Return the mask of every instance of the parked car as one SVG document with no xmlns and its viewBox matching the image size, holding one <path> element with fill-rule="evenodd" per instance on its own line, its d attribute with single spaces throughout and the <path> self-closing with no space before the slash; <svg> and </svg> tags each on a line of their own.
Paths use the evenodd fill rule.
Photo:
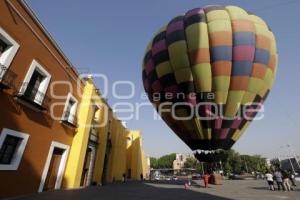
<svg viewBox="0 0 300 200">
<path fill-rule="evenodd" d="M 228 178 L 231 180 L 242 180 L 242 177 L 240 175 L 231 173 L 232 174 L 229 174 Z"/>
<path fill-rule="evenodd" d="M 192 180 L 199 180 L 203 177 L 199 174 L 194 175 L 192 176 Z"/>
</svg>

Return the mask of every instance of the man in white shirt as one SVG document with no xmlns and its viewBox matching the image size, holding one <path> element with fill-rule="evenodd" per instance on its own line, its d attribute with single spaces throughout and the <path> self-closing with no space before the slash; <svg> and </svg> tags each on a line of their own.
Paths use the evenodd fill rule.
<svg viewBox="0 0 300 200">
<path fill-rule="evenodd" d="M 266 179 L 268 183 L 269 187 L 270 190 L 274 191 L 274 185 L 273 174 L 268 171 L 265 175 Z"/>
</svg>

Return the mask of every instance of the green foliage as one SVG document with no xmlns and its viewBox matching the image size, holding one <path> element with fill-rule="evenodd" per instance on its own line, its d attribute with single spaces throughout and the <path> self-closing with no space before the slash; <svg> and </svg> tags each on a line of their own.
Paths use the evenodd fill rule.
<svg viewBox="0 0 300 200">
<path fill-rule="evenodd" d="M 228 158 L 226 162 L 222 164 L 222 169 L 223 167 L 225 173 L 234 173 L 238 174 L 245 173 L 260 172 L 264 173 L 268 170 L 267 169 L 265 158 L 264 158 L 259 155 L 241 155 L 237 152 L 233 150 L 229 150 L 224 152 L 228 154 Z M 171 154 L 160 157 L 161 158 L 158 158 L 150 157 L 151 168 L 156 169 L 160 169 L 173 168 L 173 162 L 176 158 L 176 154 Z M 202 164 L 198 162 L 198 160 L 194 158 L 187 158 L 186 162 L 184 163 L 184 167 L 187 168 L 191 168 L 196 169 L 197 174 L 198 173 L 202 173 Z M 220 170 L 220 167 L 216 167 L 219 168 Z M 204 170 L 205 171 L 206 167 Z"/>
<path fill-rule="evenodd" d="M 162 169 L 169 168 L 173 168 L 173 162 L 176 158 L 176 154 L 174 153 L 172 154 L 166 155 L 159 158 L 158 159 L 153 157 L 150 158 L 150 162 L 151 168 L 156 169 Z"/>
<path fill-rule="evenodd" d="M 255 172 L 262 172 L 264 173 L 267 169 L 265 158 L 263 158 L 259 155 L 249 156 L 251 155 L 241 155 L 237 152 L 233 150 L 229 150 L 228 152 L 227 150 L 228 157 L 227 161 L 223 164 L 225 172 L 230 173 L 234 173 L 239 174 L 247 172 L 248 173 Z"/>
<path fill-rule="evenodd" d="M 187 168 L 195 168 L 195 167 L 198 163 L 198 161 L 194 158 L 187 158 L 185 164 L 184 162 L 184 167 Z"/>
<path fill-rule="evenodd" d="M 195 158 L 187 158 L 185 164 L 184 162 L 184 167 L 187 168 L 191 168 L 195 169 L 197 173 L 202 173 L 203 171 L 201 163 L 199 163 L 199 161 Z"/>
<path fill-rule="evenodd" d="M 150 157 L 150 167 L 155 169 L 159 168 L 157 167 L 158 163 L 157 165 L 158 161 L 157 162 L 158 159 L 154 157 Z"/>
</svg>

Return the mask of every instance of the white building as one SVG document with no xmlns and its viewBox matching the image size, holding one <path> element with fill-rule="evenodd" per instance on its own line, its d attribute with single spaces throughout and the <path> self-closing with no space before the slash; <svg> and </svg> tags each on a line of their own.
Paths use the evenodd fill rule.
<svg viewBox="0 0 300 200">
<path fill-rule="evenodd" d="M 184 168 L 184 163 L 186 162 L 187 158 L 194 158 L 194 155 L 192 154 L 176 154 L 176 158 L 173 162 L 173 169 L 175 170 L 179 170 L 183 168 Z"/>
</svg>

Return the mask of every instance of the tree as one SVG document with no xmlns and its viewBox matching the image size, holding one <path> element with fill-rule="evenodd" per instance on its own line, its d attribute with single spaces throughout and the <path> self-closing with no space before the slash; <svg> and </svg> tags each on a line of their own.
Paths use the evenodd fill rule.
<svg viewBox="0 0 300 200">
<path fill-rule="evenodd" d="M 228 150 L 226 153 L 228 154 L 228 158 L 227 160 L 224 164 L 224 168 L 225 172 L 229 173 L 233 173 L 240 174 L 244 172 L 248 172 L 249 173 L 257 171 L 258 172 L 262 172 L 264 173 L 267 169 L 266 162 L 265 158 L 264 158 L 259 155 L 252 155 L 254 156 L 248 155 L 241 155 L 237 152 L 233 150 Z"/>
<path fill-rule="evenodd" d="M 192 158 L 187 158 L 184 164 L 184 168 L 195 168 L 198 162 L 196 159 L 191 157 Z"/>
<path fill-rule="evenodd" d="M 259 155 L 249 156 L 251 155 L 241 155 L 241 158 L 243 162 L 243 166 L 242 167 L 243 171 L 248 172 L 254 172 L 256 171 L 265 173 L 267 169 L 266 162 L 265 158 L 263 158 Z"/>
<path fill-rule="evenodd" d="M 234 150 L 227 150 L 229 151 L 224 151 L 228 156 L 226 157 L 228 157 L 226 161 L 222 163 L 224 170 L 225 173 L 231 173 L 240 174 L 246 172 L 250 173 L 253 172 L 260 172 L 264 173 L 267 169 L 266 162 L 265 158 L 264 158 L 259 155 L 241 155 L 237 152 Z M 176 154 L 172 154 L 166 155 L 159 158 L 157 158 L 151 157 L 150 160 L 151 168 L 156 169 L 160 169 L 173 168 L 173 162 L 176 158 Z M 187 158 L 186 162 L 184 163 L 184 167 L 187 168 L 191 168 L 195 169 L 197 173 L 202 173 L 203 169 L 201 163 L 199 163 L 197 159 L 193 158 Z M 210 165 L 204 163 L 205 165 L 203 170 L 208 169 Z"/>
<path fill-rule="evenodd" d="M 156 166 L 158 165 L 157 158 L 153 157 L 150 157 L 150 167 L 154 169 L 155 169 L 159 168 Z"/>
<path fill-rule="evenodd" d="M 173 168 L 173 162 L 176 158 L 176 154 L 171 154 L 163 156 L 158 159 L 158 167 L 161 168 Z"/>
<path fill-rule="evenodd" d="M 185 169 L 186 168 L 190 168 L 195 169 L 197 173 L 202 173 L 203 171 L 201 163 L 196 159 L 192 157 L 188 158 L 187 158 L 184 164 Z"/>
<path fill-rule="evenodd" d="M 153 157 L 150 158 L 150 164 L 151 168 L 156 169 L 162 169 L 169 168 L 173 168 L 173 162 L 176 158 L 176 154 L 174 153 L 172 154 L 166 155 L 159 158 L 158 159 Z"/>
<path fill-rule="evenodd" d="M 242 165 L 242 161 L 238 152 L 235 152 L 235 151 L 231 149 L 226 152 L 228 154 L 228 158 L 224 165 L 225 171 L 227 173 L 235 173 L 240 174 L 241 172 Z"/>
</svg>

